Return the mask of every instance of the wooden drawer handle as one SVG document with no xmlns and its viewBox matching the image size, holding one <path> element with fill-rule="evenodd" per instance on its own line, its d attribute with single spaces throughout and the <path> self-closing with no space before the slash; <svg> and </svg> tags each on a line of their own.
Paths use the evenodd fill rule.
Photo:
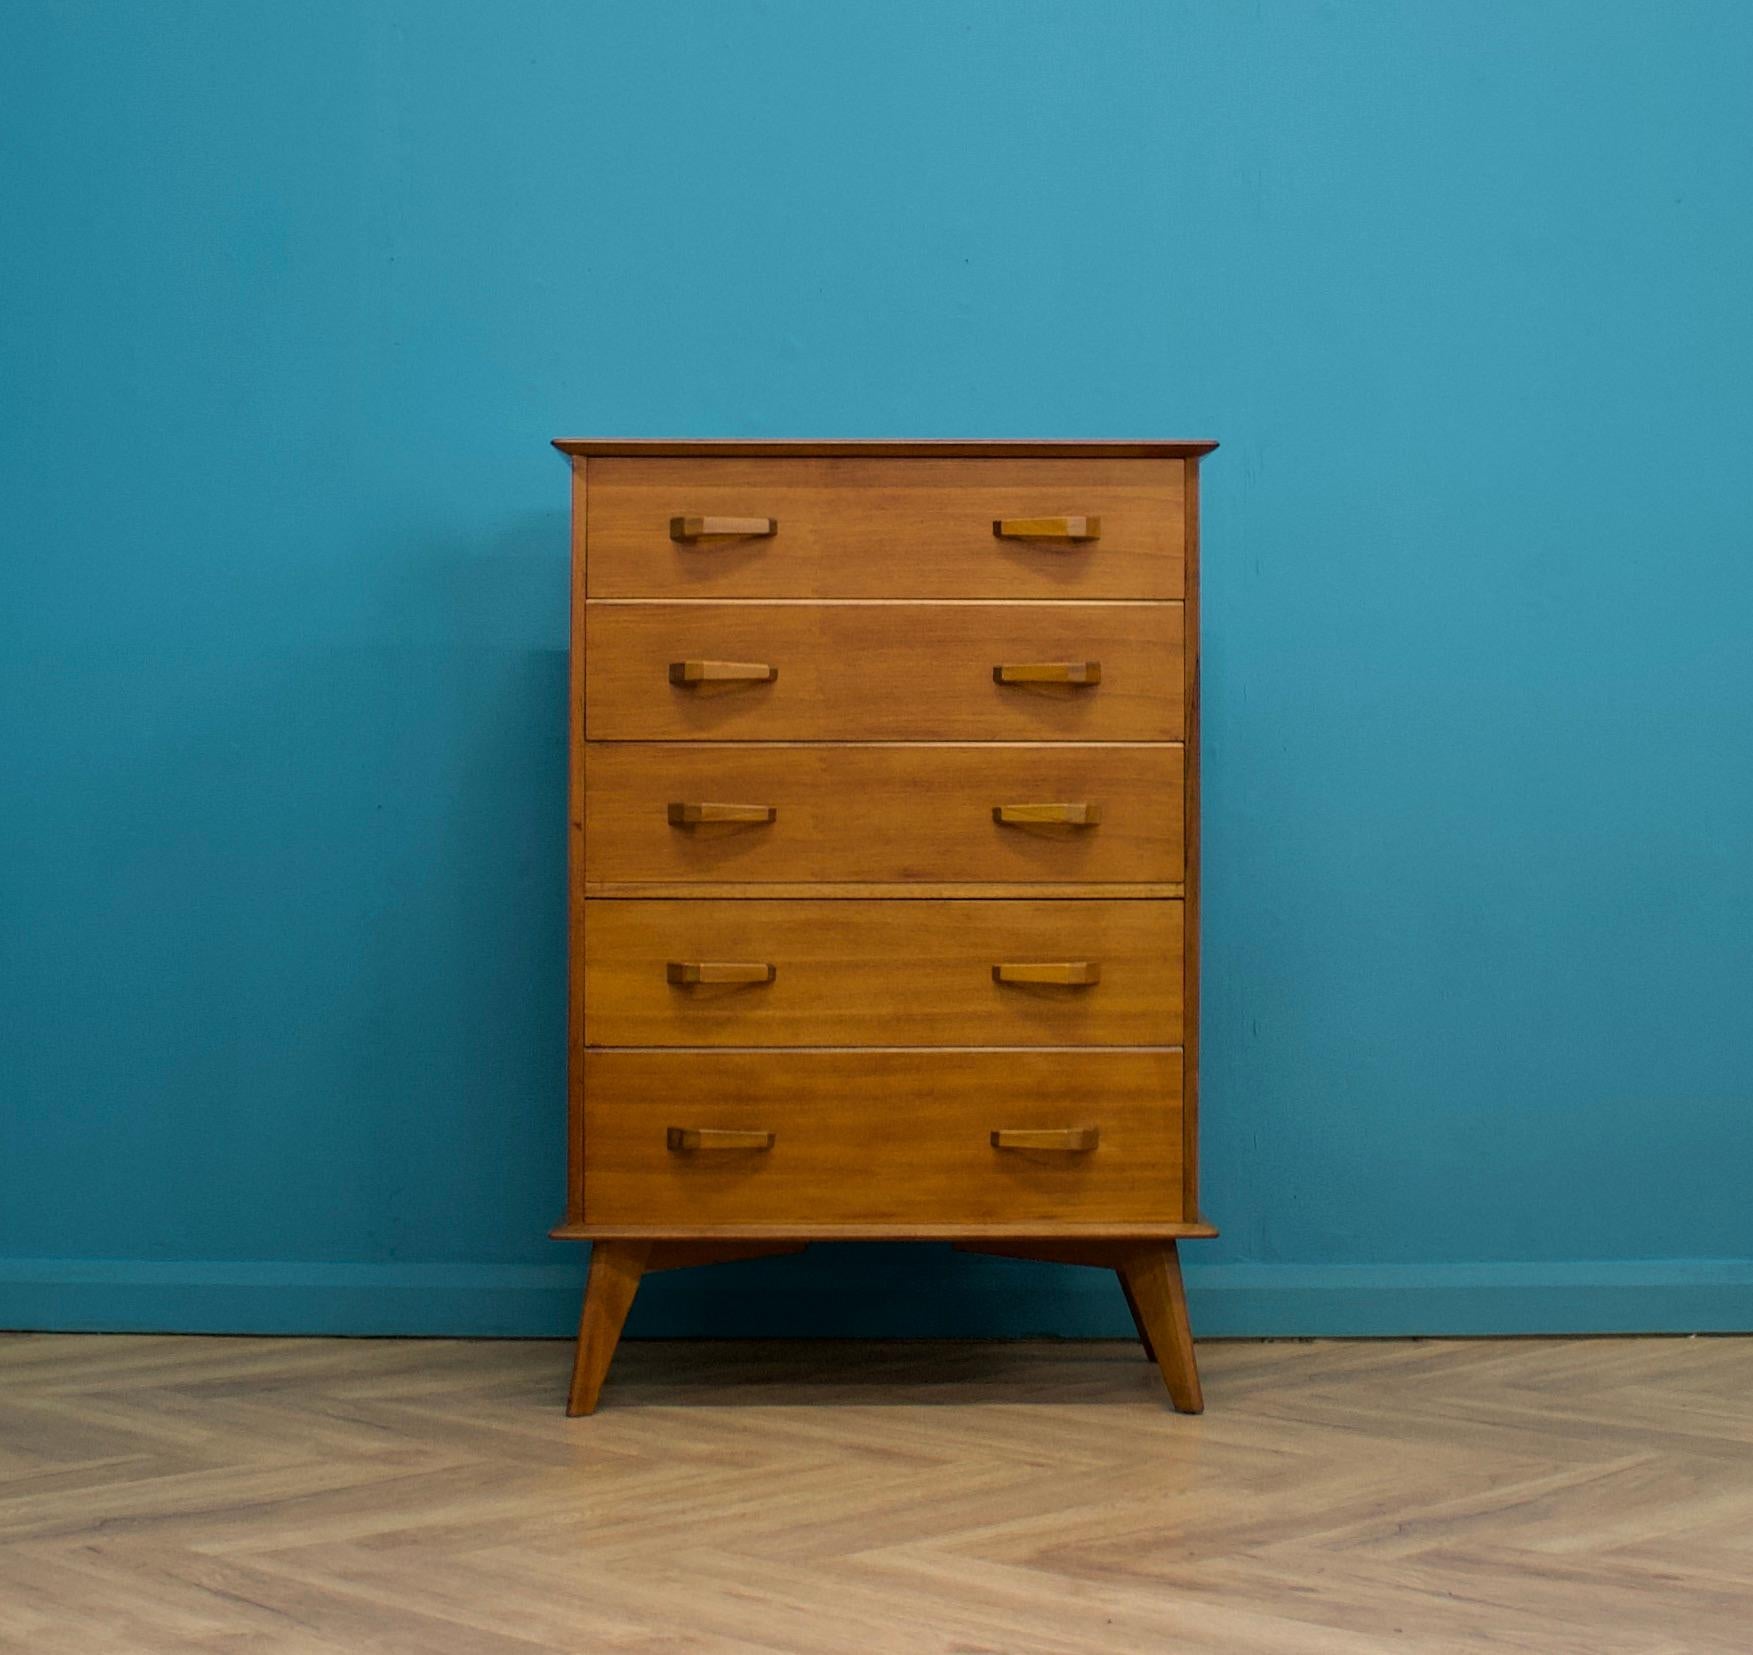
<svg viewBox="0 0 1753 1655">
<path fill-rule="evenodd" d="M 669 534 L 673 541 L 685 543 L 711 538 L 771 537 L 777 533 L 778 520 L 767 517 L 691 516 L 675 516 L 670 519 Z"/>
<path fill-rule="evenodd" d="M 666 1130 L 667 1148 L 674 1153 L 705 1151 L 743 1151 L 766 1152 L 774 1146 L 776 1134 L 771 1131 L 701 1128 L 684 1128 L 672 1126 Z"/>
<path fill-rule="evenodd" d="M 996 537 L 1015 539 L 1052 539 L 1083 542 L 1098 540 L 1101 533 L 1101 516 L 1057 516 L 1045 517 L 999 519 L 993 521 L 993 532 Z"/>
<path fill-rule="evenodd" d="M 1026 1150 L 1089 1153 L 1098 1147 L 1099 1129 L 1094 1127 L 1055 1129 L 993 1129 L 989 1135 L 993 1148 L 1004 1150 Z"/>
<path fill-rule="evenodd" d="M 770 963 L 701 961 L 695 962 L 671 961 L 666 963 L 666 980 L 675 985 L 712 984 L 770 984 L 776 977 L 776 966 Z"/>
<path fill-rule="evenodd" d="M 768 805 L 707 802 L 672 802 L 667 805 L 667 820 L 673 826 L 685 826 L 706 823 L 771 823 L 776 819 L 777 807 Z"/>
<path fill-rule="evenodd" d="M 669 682 L 674 685 L 688 685 L 716 682 L 741 682 L 756 683 L 777 681 L 778 667 L 763 663 L 704 660 L 672 661 L 668 667 Z"/>
<path fill-rule="evenodd" d="M 1103 817 L 1101 803 L 1081 802 L 1058 803 L 1011 804 L 992 807 L 994 821 L 1004 824 L 1034 824 L 1049 823 L 1088 826 L 1098 825 Z"/>
<path fill-rule="evenodd" d="M 1069 962 L 1023 962 L 995 964 L 992 968 L 993 980 L 1002 983 L 1090 986 L 1100 983 L 1101 968 L 1098 961 L 1073 961 Z"/>
<path fill-rule="evenodd" d="M 1002 664 L 993 666 L 993 679 L 1000 684 L 1054 683 L 1076 685 L 1098 685 L 1101 681 L 1102 673 L 1099 661 L 1076 662 L 1037 662 Z"/>
</svg>

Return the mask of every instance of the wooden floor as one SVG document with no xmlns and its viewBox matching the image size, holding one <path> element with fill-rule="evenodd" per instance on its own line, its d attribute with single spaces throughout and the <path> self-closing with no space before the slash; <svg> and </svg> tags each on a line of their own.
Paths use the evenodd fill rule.
<svg viewBox="0 0 1753 1655">
<path fill-rule="evenodd" d="M 1178 1417 L 1134 1344 L 627 1344 L 595 1418 L 568 1422 L 560 1413 L 570 1352 L 563 1343 L 0 1336 L 0 1649 L 46 1655 L 147 1651 L 282 1651 L 526 1655 L 533 1651 L 836 1651 L 1029 1655 L 1076 1651 L 1508 1651 L 1695 1655 L 1753 1649 L 1753 1339 L 1204 1344 L 1207 1414 Z"/>
</svg>

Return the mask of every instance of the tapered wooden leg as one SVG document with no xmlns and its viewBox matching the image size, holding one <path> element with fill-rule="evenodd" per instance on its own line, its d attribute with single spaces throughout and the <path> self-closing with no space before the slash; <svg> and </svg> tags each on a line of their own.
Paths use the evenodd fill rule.
<svg viewBox="0 0 1753 1655">
<path fill-rule="evenodd" d="M 1196 1414 L 1204 1410 L 1183 1283 L 1174 1241 L 1142 1243 L 1124 1254 L 1118 1267 L 1122 1284 L 1177 1411 Z"/>
<path fill-rule="evenodd" d="M 596 1410 L 601 1389 L 650 1254 L 650 1242 L 597 1241 L 592 1248 L 567 1409 L 568 1416 L 589 1415 Z"/>
<path fill-rule="evenodd" d="M 1119 1282 L 1146 1358 L 1153 1363 L 1158 1359 L 1146 1325 L 1124 1271 L 1117 1271 Z"/>
</svg>

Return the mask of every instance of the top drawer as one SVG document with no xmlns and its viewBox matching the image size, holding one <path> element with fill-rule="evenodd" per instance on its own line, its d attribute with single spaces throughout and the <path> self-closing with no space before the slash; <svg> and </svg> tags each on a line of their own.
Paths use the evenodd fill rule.
<svg viewBox="0 0 1753 1655">
<path fill-rule="evenodd" d="M 586 462 L 587 590 L 592 597 L 869 598 L 1179 598 L 1184 590 L 1184 465 L 1180 460 L 1097 459 L 634 458 L 592 457 Z M 766 519 L 773 532 L 672 538 L 673 519 Z M 1013 532 L 994 530 L 1005 519 Z"/>
</svg>

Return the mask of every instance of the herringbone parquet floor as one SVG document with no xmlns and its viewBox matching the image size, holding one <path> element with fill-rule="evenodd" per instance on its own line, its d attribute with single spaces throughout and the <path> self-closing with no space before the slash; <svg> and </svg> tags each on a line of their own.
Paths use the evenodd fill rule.
<svg viewBox="0 0 1753 1655">
<path fill-rule="evenodd" d="M 559 1343 L 12 1336 L 0 1339 L 0 1649 L 44 1655 L 185 1651 L 502 1655 L 627 1651 L 1058 1655 L 1062 1652 L 1532 1651 L 1542 1655 L 1705 1655 L 1753 1650 L 1753 1339 L 1205 1344 L 1207 1414 L 1177 1417 L 1135 1345 L 626 1344 L 596 1418 L 569 1422 L 560 1414 L 569 1350 Z"/>
</svg>

